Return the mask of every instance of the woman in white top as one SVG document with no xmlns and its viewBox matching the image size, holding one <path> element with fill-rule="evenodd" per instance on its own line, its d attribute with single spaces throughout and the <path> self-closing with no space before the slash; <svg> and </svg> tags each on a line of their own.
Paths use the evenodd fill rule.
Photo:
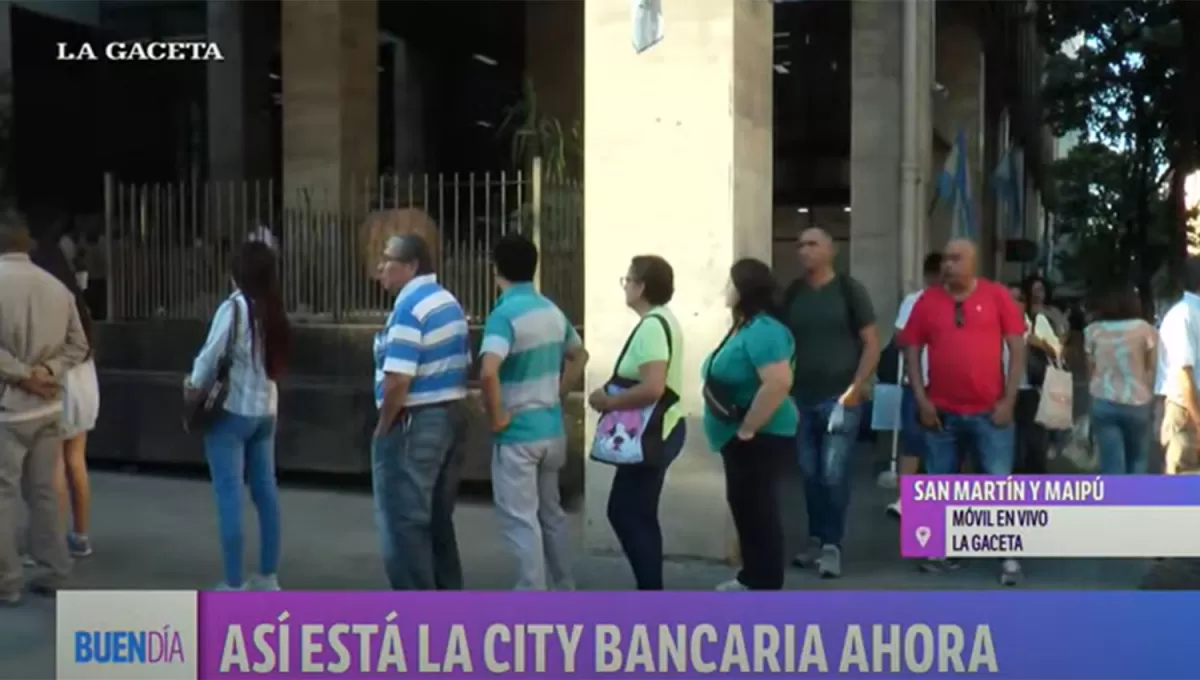
<svg viewBox="0 0 1200 680">
<path fill-rule="evenodd" d="M 185 382 L 185 392 L 213 385 L 223 356 L 231 361 L 228 379 L 228 393 L 222 411 L 204 433 L 204 451 L 208 463 L 217 508 L 224 577 L 217 590 L 278 590 L 277 572 L 280 558 L 280 517 L 274 455 L 278 395 L 276 381 L 284 371 L 290 348 L 290 327 L 281 298 L 275 253 L 267 244 L 255 241 L 245 243 L 233 260 L 232 275 L 235 290 L 217 309 L 205 344 L 196 356 L 191 374 Z M 242 484 L 248 484 L 251 498 L 259 514 L 259 572 L 249 580 L 243 578 Z"/>
<path fill-rule="evenodd" d="M 62 381 L 63 413 L 61 424 L 62 440 L 56 480 L 61 517 L 71 517 L 67 540 L 72 557 L 81 558 L 93 554 L 88 534 L 90 515 L 90 487 L 86 459 L 88 433 L 94 429 L 99 416 L 100 398 L 94 358 L 89 354 L 87 359 L 67 372 Z M 84 296 L 85 280 L 78 276 L 73 264 L 79 254 L 72 239 L 64 233 L 59 239 L 49 238 L 40 242 L 30 258 L 40 267 L 56 277 L 74 296 L 81 323 L 93 353 L 94 347 L 93 319 Z"/>
<path fill-rule="evenodd" d="M 1049 432 L 1035 421 L 1040 395 L 1040 382 L 1044 377 L 1043 367 L 1052 359 L 1056 359 L 1061 355 L 1062 345 L 1055 336 L 1048 318 L 1043 314 L 1031 315 L 1031 306 L 1027 304 L 1026 291 L 1029 286 L 1012 284 L 1009 289 L 1014 301 L 1024 311 L 1028 349 L 1027 358 L 1027 370 L 1023 375 L 1014 412 L 1015 438 L 1014 471 L 1020 474 L 1038 474 L 1046 472 L 1047 453 L 1049 446 Z M 1004 362 L 1008 361 L 1007 347 L 1005 347 Z"/>
</svg>

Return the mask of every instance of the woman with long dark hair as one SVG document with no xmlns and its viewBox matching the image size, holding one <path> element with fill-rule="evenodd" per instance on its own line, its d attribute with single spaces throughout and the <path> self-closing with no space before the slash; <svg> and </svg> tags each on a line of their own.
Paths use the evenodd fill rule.
<svg viewBox="0 0 1200 680">
<path fill-rule="evenodd" d="M 71 516 L 67 540 L 72 557 L 81 558 L 92 554 L 92 547 L 88 536 L 90 516 L 90 486 L 86 460 L 87 434 L 94 428 L 98 418 L 100 401 L 97 375 L 93 356 L 89 354 L 87 359 L 69 371 L 62 379 L 63 410 L 60 452 L 57 461 L 56 485 L 61 517 Z M 63 233 L 64 223 L 59 223 L 58 228 L 51 228 L 39 242 L 30 257 L 36 264 L 59 280 L 73 294 L 82 326 L 92 353 L 95 349 L 92 316 L 84 295 L 83 284 L 72 263 L 77 254 L 72 244 L 70 254 L 64 248 L 64 243 L 73 243 Z"/>
<path fill-rule="evenodd" d="M 704 429 L 711 447 L 722 455 L 726 481 L 726 495 L 738 536 L 742 568 L 735 579 L 717 586 L 719 590 L 781 590 L 784 578 L 784 536 L 779 503 L 778 482 L 793 451 L 798 422 L 797 408 L 789 397 L 793 376 L 792 365 L 795 343 L 790 331 L 778 318 L 776 282 L 767 264 L 748 257 L 731 266 L 727 300 L 733 316 L 731 330 L 704 363 Z"/>
<path fill-rule="evenodd" d="M 284 372 L 290 348 L 290 327 L 282 301 L 275 252 L 263 242 L 246 242 L 232 260 L 233 293 L 216 310 L 206 342 L 198 354 L 184 388 L 189 390 L 212 384 L 227 349 L 230 366 L 227 397 L 222 412 L 204 433 L 204 446 L 217 507 L 224 576 L 217 590 L 279 590 L 277 575 L 280 557 L 280 518 L 274 456 L 278 396 L 276 382 Z M 245 479 L 259 518 L 260 540 L 259 572 L 250 579 L 243 579 L 242 484 Z"/>
</svg>

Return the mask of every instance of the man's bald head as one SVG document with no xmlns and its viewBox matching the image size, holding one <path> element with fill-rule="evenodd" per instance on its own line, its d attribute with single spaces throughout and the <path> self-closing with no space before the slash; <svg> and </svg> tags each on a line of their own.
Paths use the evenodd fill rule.
<svg viewBox="0 0 1200 680">
<path fill-rule="evenodd" d="M 943 277 L 947 284 L 953 287 L 960 287 L 968 285 L 975 278 L 977 265 L 977 247 L 972 241 L 962 238 L 955 238 L 948 242 L 943 252 Z"/>
<path fill-rule="evenodd" d="M 824 273 L 832 264 L 834 256 L 834 245 L 833 240 L 829 233 L 820 227 L 810 227 L 801 232 L 797 241 L 797 249 L 800 262 L 808 275 Z"/>
</svg>

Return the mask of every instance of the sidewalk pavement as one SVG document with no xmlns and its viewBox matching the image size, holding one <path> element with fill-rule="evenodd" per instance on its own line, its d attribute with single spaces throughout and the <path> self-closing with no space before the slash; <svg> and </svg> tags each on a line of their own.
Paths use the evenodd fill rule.
<svg viewBox="0 0 1200 680">
<path fill-rule="evenodd" d="M 220 579 L 215 517 L 209 485 L 202 480 L 97 472 L 93 477 L 93 556 L 78 562 L 73 587 L 93 589 L 204 589 Z M 279 577 L 285 590 L 386 589 L 368 492 L 285 488 L 281 493 L 284 524 L 283 566 Z M 952 574 L 926 575 L 898 557 L 897 523 L 885 517 L 883 509 L 893 493 L 875 488 L 871 460 L 863 455 L 845 550 L 845 577 L 835 581 L 820 581 L 814 574 L 792 569 L 788 573 L 787 589 L 996 589 L 996 565 L 981 561 Z M 53 678 L 53 602 L 30 597 L 19 607 L 0 610 L 0 678 Z M 513 570 L 502 546 L 494 512 L 483 499 L 460 503 L 456 520 L 468 588 L 496 590 L 510 588 Z M 1145 562 L 1133 560 L 1028 560 L 1026 589 L 1134 589 L 1145 568 Z M 587 555 L 576 559 L 576 577 L 581 590 L 618 590 L 632 588 L 632 578 L 622 557 Z M 670 560 L 666 566 L 666 583 L 670 589 L 707 590 L 732 575 L 726 565 L 694 561 Z M 805 517 L 797 479 L 788 479 L 788 534 L 797 547 L 803 540 Z M 255 552 L 252 509 L 247 511 L 248 561 Z M 582 531 L 582 516 L 572 516 L 572 529 L 577 537 Z"/>
</svg>

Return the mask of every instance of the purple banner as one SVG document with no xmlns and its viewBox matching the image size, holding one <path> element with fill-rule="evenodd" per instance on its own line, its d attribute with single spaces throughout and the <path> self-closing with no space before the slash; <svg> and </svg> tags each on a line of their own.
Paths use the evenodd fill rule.
<svg viewBox="0 0 1200 680">
<path fill-rule="evenodd" d="M 968 506 L 1011 507 L 1061 506 L 1200 506 L 1200 475 L 1053 476 L 1047 475 L 998 477 L 977 475 L 901 476 L 900 485 L 903 510 L 901 528 L 901 555 L 911 558 L 945 558 L 947 513 L 945 508 Z"/>
<path fill-rule="evenodd" d="M 1200 597 L 1197 593 L 953 592 L 781 592 L 763 593 L 613 592 L 535 593 L 305 592 L 200 594 L 197 678 L 286 678 L 328 676 L 359 678 L 435 675 L 446 678 L 607 676 L 632 678 L 717 676 L 794 677 L 796 673 L 847 678 L 881 673 L 893 677 L 962 677 L 967 674 L 1025 680 L 1179 679 L 1196 677 L 1191 625 Z M 1155 625 L 1113 625 L 1122 621 L 1154 621 Z"/>
</svg>

